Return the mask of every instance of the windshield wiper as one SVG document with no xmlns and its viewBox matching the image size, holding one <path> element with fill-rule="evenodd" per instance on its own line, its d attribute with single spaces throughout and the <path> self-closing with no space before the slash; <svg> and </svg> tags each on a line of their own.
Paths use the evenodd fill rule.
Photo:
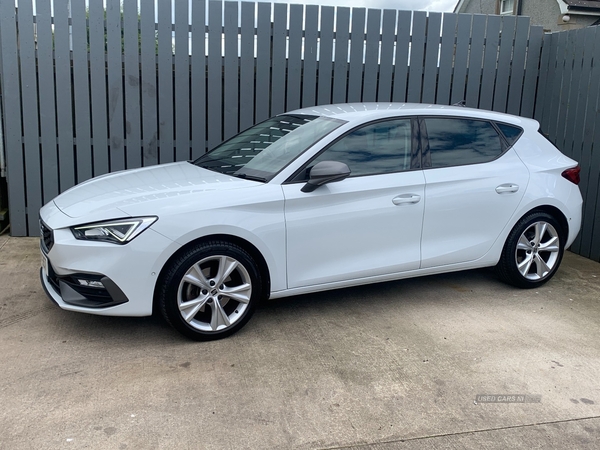
<svg viewBox="0 0 600 450">
<path fill-rule="evenodd" d="M 232 174 L 232 175 L 239 178 L 262 182 L 266 183 L 267 179 L 263 177 L 256 176 L 247 174 L 248 173 L 244 173 L 234 174 L 236 173 Z"/>
</svg>

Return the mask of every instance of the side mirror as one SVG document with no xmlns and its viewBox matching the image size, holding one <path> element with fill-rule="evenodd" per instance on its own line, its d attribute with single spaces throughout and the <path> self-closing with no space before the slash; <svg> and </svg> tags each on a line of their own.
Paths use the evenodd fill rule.
<svg viewBox="0 0 600 450">
<path fill-rule="evenodd" d="M 310 171 L 309 181 L 304 185 L 301 190 L 303 192 L 312 192 L 318 187 L 331 182 L 341 181 L 349 176 L 351 172 L 348 166 L 344 163 L 336 161 L 321 161 L 314 166 Z"/>
</svg>

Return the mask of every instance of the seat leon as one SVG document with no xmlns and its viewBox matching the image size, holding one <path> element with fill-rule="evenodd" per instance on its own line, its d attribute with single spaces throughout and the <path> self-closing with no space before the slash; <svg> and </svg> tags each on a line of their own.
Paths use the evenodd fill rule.
<svg viewBox="0 0 600 450">
<path fill-rule="evenodd" d="M 579 164 L 564 155 L 539 132 L 539 124 L 531 119 L 469 108 L 415 104 L 369 103 L 312 107 L 281 114 L 247 129 L 197 159 L 111 173 L 81 183 L 48 202 L 40 211 L 42 265 L 40 278 L 49 297 L 63 309 L 109 316 L 146 316 L 158 309 L 170 324 L 189 338 L 207 340 L 228 336 L 247 324 L 259 301 L 357 285 L 483 267 L 495 267 L 501 280 L 521 288 L 537 287 L 548 281 L 559 267 L 565 249 L 571 245 L 580 229 L 582 199 L 578 186 Z"/>
</svg>

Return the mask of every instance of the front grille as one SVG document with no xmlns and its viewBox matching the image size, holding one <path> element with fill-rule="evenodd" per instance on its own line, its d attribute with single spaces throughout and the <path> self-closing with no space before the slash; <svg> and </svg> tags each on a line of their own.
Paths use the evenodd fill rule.
<svg viewBox="0 0 600 450">
<path fill-rule="evenodd" d="M 48 267 L 47 279 L 56 292 L 60 294 L 60 289 L 58 276 L 56 274 L 51 264 L 49 262 Z"/>
<path fill-rule="evenodd" d="M 47 225 L 40 221 L 41 240 L 42 246 L 47 254 L 52 248 L 54 243 L 53 235 L 53 231 Z"/>
</svg>

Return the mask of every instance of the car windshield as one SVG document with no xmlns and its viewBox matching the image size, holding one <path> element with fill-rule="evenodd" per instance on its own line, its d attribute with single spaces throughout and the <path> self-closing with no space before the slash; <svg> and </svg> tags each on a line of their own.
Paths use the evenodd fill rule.
<svg viewBox="0 0 600 450">
<path fill-rule="evenodd" d="M 193 162 L 196 166 L 229 175 L 260 181 L 267 182 L 297 157 L 318 141 L 346 122 L 322 116 L 298 115 L 280 115 L 267 120 L 250 128 L 235 136 L 199 158 Z"/>
</svg>

